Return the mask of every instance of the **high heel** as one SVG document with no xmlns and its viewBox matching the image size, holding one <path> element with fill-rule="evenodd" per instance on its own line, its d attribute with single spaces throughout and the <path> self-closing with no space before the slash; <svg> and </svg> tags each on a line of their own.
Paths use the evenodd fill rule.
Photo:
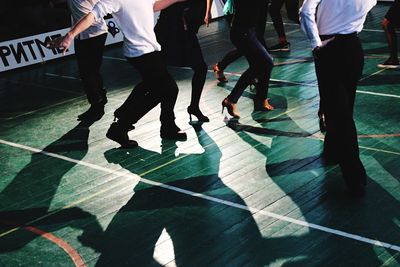
<svg viewBox="0 0 400 267">
<path fill-rule="evenodd" d="M 324 133 L 327 131 L 327 127 L 325 117 L 323 112 L 322 111 L 318 111 L 319 123 L 319 127 L 321 132 Z"/>
<path fill-rule="evenodd" d="M 234 103 L 230 102 L 228 98 L 225 98 L 222 102 L 222 114 L 225 107 L 226 108 L 227 108 L 228 113 L 235 118 L 240 118 L 240 116 L 236 109 L 236 103 Z"/>
<path fill-rule="evenodd" d="M 269 99 L 265 99 L 261 100 L 257 99 L 254 99 L 254 110 L 257 111 L 269 111 L 274 110 L 274 107 L 269 103 Z"/>
<path fill-rule="evenodd" d="M 190 122 L 192 122 L 192 115 L 196 116 L 199 122 L 208 122 L 210 121 L 208 117 L 203 114 L 202 113 L 199 108 L 199 107 L 188 106 L 187 108 L 187 112 L 188 112 L 190 118 Z"/>
</svg>

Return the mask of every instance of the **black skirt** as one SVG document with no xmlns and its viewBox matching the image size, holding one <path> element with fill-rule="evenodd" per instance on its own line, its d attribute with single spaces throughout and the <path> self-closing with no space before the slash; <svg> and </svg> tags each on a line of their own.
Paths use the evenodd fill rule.
<svg viewBox="0 0 400 267">
<path fill-rule="evenodd" d="M 196 9 L 196 5 L 190 5 L 200 0 L 192 0 L 193 1 L 178 3 L 173 5 L 161 11 L 160 16 L 155 27 L 155 31 L 157 39 L 161 46 L 162 53 L 165 58 L 168 65 L 177 66 L 194 66 L 200 63 L 204 62 L 200 45 L 196 34 L 201 24 L 202 18 L 200 20 L 201 12 Z M 204 19 L 204 12 L 202 16 Z M 204 0 L 199 1 L 204 2 Z"/>
</svg>

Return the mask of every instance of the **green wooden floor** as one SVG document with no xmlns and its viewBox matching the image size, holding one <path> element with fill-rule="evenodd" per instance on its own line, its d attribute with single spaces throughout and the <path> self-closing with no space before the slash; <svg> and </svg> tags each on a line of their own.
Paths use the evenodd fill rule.
<svg viewBox="0 0 400 267">
<path fill-rule="evenodd" d="M 190 100 L 191 69 L 170 68 L 180 89 L 176 110 L 177 124 L 189 134 L 186 142 L 162 141 L 159 136 L 158 106 L 139 122 L 129 136 L 138 141 L 140 146 L 131 150 L 119 149 L 117 144 L 105 138 L 105 133 L 113 119 L 113 111 L 123 102 L 139 79 L 138 75 L 124 59 L 118 45 L 106 49 L 103 66 L 109 101 L 102 119 L 90 125 L 76 121 L 76 116 L 89 108 L 82 91 L 74 58 L 0 74 L 0 266 L 203 266 L 400 266 L 400 104 L 400 70 L 380 70 L 375 66 L 388 57 L 387 46 L 379 24 L 388 7 L 382 4 L 374 8 L 361 35 L 366 55 L 364 73 L 357 95 L 355 117 L 358 129 L 361 157 L 369 175 L 366 198 L 353 199 L 346 189 L 338 166 L 323 166 L 320 156 L 324 136 L 319 132 L 317 115 L 319 97 L 309 43 L 298 26 L 288 23 L 285 27 L 293 49 L 290 53 L 274 54 L 276 66 L 273 71 L 269 97 L 276 110 L 266 113 L 253 112 L 252 91 L 248 89 L 238 103 L 241 118 L 238 124 L 228 124 L 221 112 L 220 102 L 229 92 L 247 65 L 242 58 L 227 69 L 229 81 L 224 87 L 217 84 L 210 68 L 200 107 L 212 122 L 198 126 L 189 125 L 186 110 Z M 226 25 L 222 19 L 201 30 L 199 36 L 207 63 L 212 66 L 231 46 Z M 276 40 L 272 25 L 268 24 L 266 36 L 268 45 L 274 45 Z"/>
</svg>

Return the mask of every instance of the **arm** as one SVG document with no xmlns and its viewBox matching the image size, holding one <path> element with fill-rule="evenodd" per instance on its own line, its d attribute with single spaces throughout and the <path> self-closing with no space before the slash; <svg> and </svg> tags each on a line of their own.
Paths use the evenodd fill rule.
<svg viewBox="0 0 400 267">
<path fill-rule="evenodd" d="M 63 53 L 64 55 L 71 44 L 74 38 L 80 33 L 90 27 L 95 20 L 95 18 L 94 14 L 90 12 L 82 18 L 79 22 L 75 24 L 65 36 L 57 38 L 48 42 L 47 47 L 54 48 L 58 47 L 63 49 Z"/>
<path fill-rule="evenodd" d="M 58 47 L 63 48 L 63 53 L 65 54 L 72 41 L 77 35 L 91 26 L 93 22 L 103 20 L 104 15 L 111 14 L 117 12 L 120 8 L 120 2 L 116 0 L 99 0 L 95 5 L 91 11 L 80 19 L 70 30 L 65 36 L 55 39 L 51 41 L 47 44 L 47 47 L 54 48 Z"/>
<path fill-rule="evenodd" d="M 153 11 L 155 12 L 160 11 L 168 7 L 173 4 L 174 4 L 178 2 L 183 2 L 188 0 L 156 0 L 154 4 L 153 5 Z"/>
<path fill-rule="evenodd" d="M 316 22 L 316 11 L 317 7 L 321 0 L 305 0 L 301 8 L 300 9 L 299 15 L 301 27 L 311 42 L 312 49 L 322 46 L 322 43 L 319 36 L 319 33 Z"/>
<path fill-rule="evenodd" d="M 207 27 L 208 27 L 210 22 L 212 18 L 211 13 L 211 5 L 212 7 L 213 0 L 206 0 L 207 2 L 206 12 L 205 14 L 204 21 Z"/>
</svg>

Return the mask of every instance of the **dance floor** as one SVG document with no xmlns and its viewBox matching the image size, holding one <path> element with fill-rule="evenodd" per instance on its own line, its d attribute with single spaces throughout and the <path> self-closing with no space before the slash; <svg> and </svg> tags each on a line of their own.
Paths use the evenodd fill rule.
<svg viewBox="0 0 400 267">
<path fill-rule="evenodd" d="M 285 26 L 291 46 L 291 53 L 274 53 L 275 63 L 268 97 L 276 109 L 269 112 L 253 112 L 252 88 L 247 89 L 237 104 L 242 117 L 235 123 L 221 113 L 221 102 L 230 92 L 247 65 L 243 57 L 226 69 L 229 82 L 222 85 L 215 80 L 211 65 L 232 47 L 227 26 L 223 20 L 214 21 L 208 28 L 202 27 L 198 35 L 209 70 L 201 101 L 201 109 L 211 119 L 209 123 L 191 125 L 186 110 L 190 100 L 192 69 L 171 67 L 170 71 L 180 88 L 176 109 L 176 123 L 189 134 L 186 142 L 162 141 L 159 135 L 159 106 L 147 114 L 128 135 L 139 142 L 139 148 L 123 149 L 105 137 L 115 109 L 123 102 L 140 79 L 137 73 L 125 60 L 118 44 L 106 49 L 102 68 L 109 101 L 102 119 L 91 124 L 77 122 L 77 115 L 89 108 L 79 78 L 74 57 L 0 74 L 0 266 L 174 266 L 183 267 L 280 266 L 400 266 L 400 70 L 380 69 L 376 66 L 388 57 L 387 46 L 380 23 L 389 5 L 379 4 L 368 17 L 364 31 L 360 34 L 366 54 L 364 72 L 356 96 L 355 119 L 358 130 L 361 159 L 369 173 L 365 198 L 354 198 L 349 193 L 337 165 L 327 165 L 322 161 L 323 135 L 319 130 L 317 113 L 319 98 L 310 45 L 299 26 L 288 22 Z M 277 39 L 271 23 L 267 24 L 266 43 L 273 46 Z"/>
</svg>

